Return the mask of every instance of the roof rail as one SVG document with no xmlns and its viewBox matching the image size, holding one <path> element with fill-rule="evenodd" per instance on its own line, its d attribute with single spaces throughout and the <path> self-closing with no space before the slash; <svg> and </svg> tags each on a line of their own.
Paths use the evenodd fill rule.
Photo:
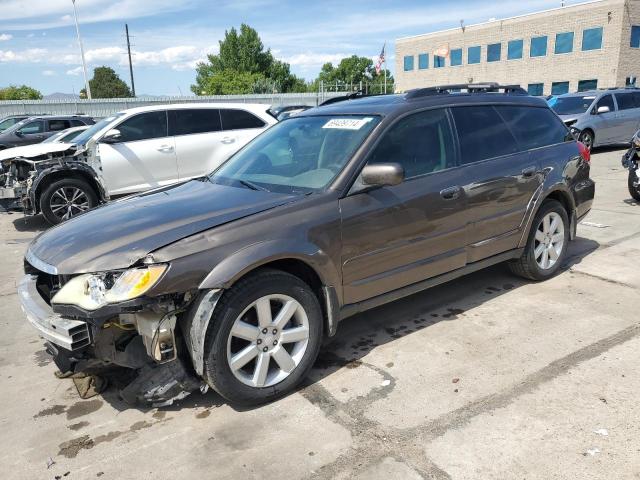
<svg viewBox="0 0 640 480">
<path fill-rule="evenodd" d="M 360 90 L 353 93 L 342 96 L 330 98 L 321 103 L 319 106 L 324 106 L 344 101 L 349 100 L 366 97 L 378 96 L 378 94 L 372 94 L 370 95 L 365 93 L 361 90 Z"/>
<path fill-rule="evenodd" d="M 430 87 L 414 89 L 409 91 L 405 95 L 405 99 L 411 99 L 424 97 L 428 96 L 455 93 L 458 91 L 467 91 L 464 93 L 500 93 L 501 91 L 505 94 L 528 95 L 528 92 L 519 85 L 499 85 L 498 83 L 491 82 L 487 83 L 455 84 Z"/>
</svg>

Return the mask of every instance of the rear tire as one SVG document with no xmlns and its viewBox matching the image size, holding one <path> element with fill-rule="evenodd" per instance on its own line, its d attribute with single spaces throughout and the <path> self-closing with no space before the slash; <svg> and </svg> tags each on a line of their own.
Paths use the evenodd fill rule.
<svg viewBox="0 0 640 480">
<path fill-rule="evenodd" d="M 272 401 L 293 391 L 307 374 L 317 357 L 321 345 L 323 326 L 321 309 L 318 300 L 308 285 L 297 277 L 278 270 L 263 270 L 241 280 L 223 295 L 215 310 L 206 338 L 204 374 L 206 382 L 224 398 L 234 404 L 249 406 Z M 277 324 L 280 317 L 284 323 Z"/>
<path fill-rule="evenodd" d="M 42 193 L 40 197 L 40 210 L 45 218 L 49 223 L 54 225 L 62 222 L 91 209 L 98 205 L 98 198 L 96 192 L 86 181 L 73 178 L 69 178 L 56 181 L 47 186 Z"/>
<path fill-rule="evenodd" d="M 569 239 L 570 226 L 567 212 L 561 203 L 555 200 L 545 200 L 536 214 L 532 223 L 524 252 L 520 258 L 508 263 L 510 270 L 515 274 L 524 278 L 537 281 L 545 280 L 555 275 L 561 266 L 566 255 Z"/>
<path fill-rule="evenodd" d="M 631 196 L 636 201 L 640 202 L 640 179 L 638 176 L 638 170 L 632 171 L 634 170 L 630 169 L 628 175 L 628 189 Z M 638 182 L 638 186 L 634 186 L 634 182 Z"/>
</svg>

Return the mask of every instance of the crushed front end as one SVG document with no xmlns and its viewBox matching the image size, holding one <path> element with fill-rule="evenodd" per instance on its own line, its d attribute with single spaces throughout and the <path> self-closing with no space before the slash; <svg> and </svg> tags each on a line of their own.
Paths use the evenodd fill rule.
<svg viewBox="0 0 640 480">
<path fill-rule="evenodd" d="M 192 298 L 189 293 L 151 298 L 137 294 L 156 281 L 164 274 L 168 265 L 141 265 L 135 268 L 98 274 L 58 275 L 56 269 L 27 254 L 25 262 L 25 275 L 17 288 L 22 307 L 28 320 L 45 340 L 47 350 L 52 356 L 62 375 L 86 374 L 105 378 L 123 372 L 119 377 L 126 378 L 126 384 L 121 384 L 120 395 L 127 403 L 161 406 L 183 398 L 196 389 L 206 387 L 193 371 L 187 350 L 180 332 L 176 325 L 179 317 L 189 308 Z"/>
</svg>

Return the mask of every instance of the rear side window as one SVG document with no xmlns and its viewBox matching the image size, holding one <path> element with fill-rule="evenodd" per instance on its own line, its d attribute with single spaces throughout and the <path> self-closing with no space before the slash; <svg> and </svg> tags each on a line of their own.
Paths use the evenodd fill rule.
<svg viewBox="0 0 640 480">
<path fill-rule="evenodd" d="M 518 148 L 516 141 L 500 116 L 492 106 L 471 106 L 469 107 L 458 107 L 452 108 L 461 150 L 461 164 L 468 164 L 517 152 Z"/>
<path fill-rule="evenodd" d="M 72 127 L 73 126 L 84 126 L 87 125 L 83 122 L 79 120 L 75 120 L 75 119 L 70 121 Z M 87 124 L 89 123 L 88 121 Z"/>
<path fill-rule="evenodd" d="M 204 109 L 189 109 L 171 110 L 168 112 L 169 116 L 169 129 L 170 135 L 183 135 L 203 133 L 216 132 L 221 131 L 221 126 L 220 113 L 218 109 Z"/>
<path fill-rule="evenodd" d="M 416 113 L 399 120 L 384 136 L 376 147 L 368 163 L 372 164 L 392 162 L 401 164 L 405 171 L 405 177 L 410 178 L 446 169 L 454 166 L 453 137 L 445 109 L 440 109 Z"/>
<path fill-rule="evenodd" d="M 553 112 L 546 108 L 511 106 L 497 106 L 496 109 L 503 118 L 520 145 L 521 150 L 527 150 L 562 143 L 565 141 L 569 132 L 562 122 Z"/>
<path fill-rule="evenodd" d="M 48 120 L 49 126 L 48 130 L 51 131 L 61 131 L 71 127 L 71 123 L 69 120 Z"/>
<path fill-rule="evenodd" d="M 630 109 L 638 107 L 635 102 L 633 93 L 616 93 L 615 95 L 619 110 L 623 110 Z"/>
<path fill-rule="evenodd" d="M 236 109 L 222 109 L 221 112 L 222 126 L 224 130 L 235 130 L 242 129 L 261 128 L 265 126 L 265 122 L 260 119 L 251 113 L 244 110 Z"/>
<path fill-rule="evenodd" d="M 163 137 L 167 137 L 167 116 L 166 111 L 159 111 L 143 113 L 134 116 L 124 121 L 115 128 L 119 130 L 121 134 L 121 142 L 129 142 Z"/>
</svg>

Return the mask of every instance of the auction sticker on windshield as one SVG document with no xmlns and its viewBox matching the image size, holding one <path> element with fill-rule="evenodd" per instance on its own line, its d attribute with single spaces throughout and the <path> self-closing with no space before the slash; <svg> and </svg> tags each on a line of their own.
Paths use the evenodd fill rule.
<svg viewBox="0 0 640 480">
<path fill-rule="evenodd" d="M 360 119 L 332 119 L 327 122 L 322 128 L 336 129 L 355 130 L 359 130 L 363 126 L 374 119 L 370 117 Z"/>
</svg>

